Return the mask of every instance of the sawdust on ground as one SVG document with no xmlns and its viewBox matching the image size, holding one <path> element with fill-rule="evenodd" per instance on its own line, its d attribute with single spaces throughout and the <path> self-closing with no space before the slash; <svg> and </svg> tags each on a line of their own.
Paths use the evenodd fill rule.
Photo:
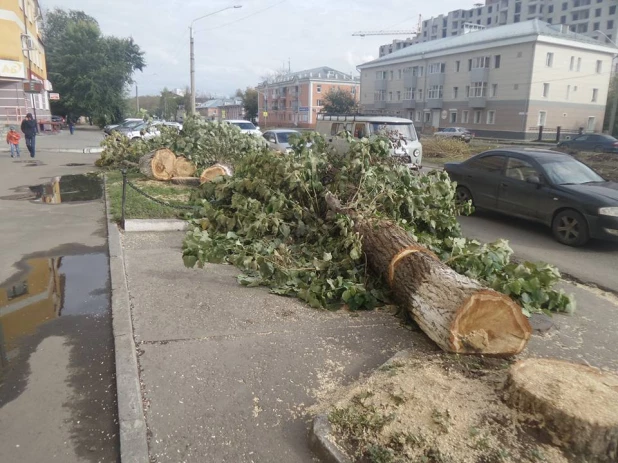
<svg viewBox="0 0 618 463">
<path fill-rule="evenodd" d="M 328 401 L 312 407 L 311 413 L 328 413 L 333 429 L 335 442 L 348 453 L 353 461 L 388 463 L 393 462 L 464 463 L 534 462 L 566 463 L 572 461 L 556 447 L 540 442 L 517 421 L 516 413 L 502 403 L 501 392 L 510 364 L 500 360 L 489 360 L 491 367 L 487 368 L 487 361 L 469 357 L 446 356 L 439 354 L 421 359 L 409 351 L 389 361 L 368 378 L 338 392 Z"/>
</svg>

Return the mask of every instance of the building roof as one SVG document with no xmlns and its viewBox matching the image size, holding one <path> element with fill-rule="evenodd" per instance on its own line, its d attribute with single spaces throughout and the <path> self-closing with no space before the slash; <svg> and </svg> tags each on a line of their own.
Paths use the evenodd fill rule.
<svg viewBox="0 0 618 463">
<path fill-rule="evenodd" d="M 592 47 L 598 51 L 606 53 L 617 53 L 618 49 L 605 44 L 585 35 L 574 33 L 567 30 L 563 32 L 561 25 L 552 25 L 537 19 L 490 28 L 459 35 L 415 44 L 359 66 L 360 69 L 367 66 L 386 64 L 390 61 L 412 58 L 422 55 L 447 51 L 451 53 L 457 53 L 456 49 L 466 47 L 487 47 L 487 44 L 496 44 L 493 46 L 500 46 L 499 41 L 530 38 L 532 41 L 542 37 L 567 40 L 571 42 L 573 47 L 581 46 L 586 49 Z"/>
<path fill-rule="evenodd" d="M 270 78 L 260 84 L 260 86 L 267 84 L 290 82 L 296 80 L 310 80 L 333 81 L 349 81 L 354 82 L 359 81 L 359 77 L 354 77 L 350 74 L 342 72 L 326 66 L 324 66 L 306 70 L 284 74 Z"/>
<path fill-rule="evenodd" d="M 217 108 L 223 106 L 239 105 L 243 105 L 242 99 L 237 97 L 234 98 L 216 99 L 209 100 L 196 106 L 196 109 Z"/>
</svg>

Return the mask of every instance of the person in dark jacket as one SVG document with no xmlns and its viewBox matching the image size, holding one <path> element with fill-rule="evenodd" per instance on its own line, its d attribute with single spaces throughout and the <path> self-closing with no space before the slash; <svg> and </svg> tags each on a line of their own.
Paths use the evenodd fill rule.
<svg viewBox="0 0 618 463">
<path fill-rule="evenodd" d="M 24 134 L 24 136 L 27 148 L 30 154 L 31 158 L 35 158 L 35 144 L 36 136 L 38 132 L 37 123 L 33 117 L 31 113 L 28 113 L 25 120 L 22 121 L 21 126 L 21 130 Z"/>
</svg>

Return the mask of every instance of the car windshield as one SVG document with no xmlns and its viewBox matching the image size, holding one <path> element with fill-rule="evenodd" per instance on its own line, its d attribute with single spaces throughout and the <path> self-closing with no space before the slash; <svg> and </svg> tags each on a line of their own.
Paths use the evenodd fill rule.
<svg viewBox="0 0 618 463">
<path fill-rule="evenodd" d="M 131 128 L 136 127 L 139 125 L 145 124 L 142 122 L 144 121 L 124 121 L 120 126 L 120 127 L 127 128 Z"/>
<path fill-rule="evenodd" d="M 562 185 L 592 183 L 606 181 L 590 168 L 584 164 L 573 159 L 574 160 L 565 160 L 548 162 L 543 164 L 544 169 L 547 176 L 552 183 Z"/>
<path fill-rule="evenodd" d="M 238 127 L 243 130 L 254 130 L 257 128 L 250 122 L 233 122 L 232 124 Z"/>
<path fill-rule="evenodd" d="M 279 143 L 289 143 L 289 138 L 290 136 L 299 135 L 299 133 L 297 132 L 281 132 L 276 134 Z"/>
<path fill-rule="evenodd" d="M 376 134 L 382 132 L 397 132 L 407 140 L 412 141 L 418 140 L 416 134 L 413 124 L 409 123 L 371 123 L 371 133 Z"/>
</svg>

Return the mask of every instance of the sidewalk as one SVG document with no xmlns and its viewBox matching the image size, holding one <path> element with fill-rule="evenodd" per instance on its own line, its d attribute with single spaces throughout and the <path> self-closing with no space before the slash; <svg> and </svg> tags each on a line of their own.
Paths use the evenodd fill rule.
<svg viewBox="0 0 618 463">
<path fill-rule="evenodd" d="M 408 348 L 432 351 L 437 348 L 419 331 L 413 331 L 400 325 L 397 318 L 385 312 L 337 313 L 314 310 L 294 299 L 272 295 L 264 288 L 240 287 L 234 277 L 239 273 L 234 267 L 210 265 L 204 270 L 184 268 L 181 258 L 181 244 L 184 233 L 124 234 L 122 239 L 139 367 L 151 459 L 158 462 L 319 462 L 308 448 L 307 438 L 309 407 L 339 387 L 369 373 L 398 351 Z M 557 328 L 547 334 L 534 336 L 525 355 L 550 356 L 618 370 L 618 347 L 614 341 L 618 323 L 618 306 L 611 300 L 565 283 L 567 291 L 576 293 L 580 308 L 575 316 L 553 316 Z"/>
<path fill-rule="evenodd" d="M 101 152 L 100 143 L 104 137 L 102 130 L 81 129 L 77 129 L 72 136 L 67 128 L 63 130 L 55 134 L 49 133 L 41 134 L 36 137 L 36 148 L 37 152 L 42 151 L 72 153 L 84 153 L 84 151 L 91 153 Z M 28 156 L 28 152 L 25 144 L 25 140 L 22 133 L 20 144 L 20 149 L 22 152 L 22 156 Z M 9 153 L 9 147 L 3 139 L 0 145 L 0 153 Z"/>
</svg>

